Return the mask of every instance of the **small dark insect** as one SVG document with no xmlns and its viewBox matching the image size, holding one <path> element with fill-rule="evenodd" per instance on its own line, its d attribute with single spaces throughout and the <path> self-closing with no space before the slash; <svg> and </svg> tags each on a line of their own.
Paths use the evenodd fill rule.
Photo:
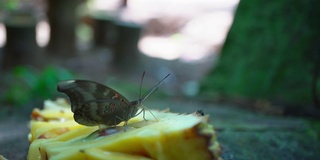
<svg viewBox="0 0 320 160">
<path fill-rule="evenodd" d="M 74 114 L 74 118 L 77 123 L 88 126 L 97 126 L 101 127 L 102 125 L 111 126 L 115 126 L 123 121 L 125 122 L 124 126 L 128 125 L 127 124 L 128 120 L 138 115 L 143 112 L 143 117 L 145 120 L 145 110 L 149 110 L 144 106 L 143 107 L 142 102 L 158 89 L 159 86 L 170 74 L 166 76 L 153 87 L 144 95 L 141 98 L 141 87 L 142 81 L 145 74 L 144 71 L 140 85 L 140 92 L 139 99 L 134 101 L 129 102 L 125 97 L 116 91 L 106 86 L 96 82 L 84 80 L 72 80 L 59 82 L 57 89 L 58 91 L 66 94 L 69 98 L 71 102 L 71 109 Z M 155 118 L 157 118 L 150 112 Z M 139 108 L 141 110 L 138 112 Z"/>
<path fill-rule="evenodd" d="M 204 116 L 204 114 L 203 110 L 197 110 L 195 113 L 199 116 Z"/>
</svg>

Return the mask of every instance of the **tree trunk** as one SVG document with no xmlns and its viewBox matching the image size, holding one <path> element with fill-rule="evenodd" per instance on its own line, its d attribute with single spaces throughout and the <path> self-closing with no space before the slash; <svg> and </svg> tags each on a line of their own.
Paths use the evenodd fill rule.
<svg viewBox="0 0 320 160">
<path fill-rule="evenodd" d="M 47 48 L 50 54 L 57 55 L 62 55 L 71 56 L 75 54 L 76 52 L 76 46 L 75 31 L 77 18 L 75 12 L 75 10 L 78 5 L 82 0 L 70 0 L 66 1 L 62 0 L 48 0 L 48 14 L 47 12 L 50 28 L 50 39 Z"/>
<path fill-rule="evenodd" d="M 317 75 L 318 71 L 312 72 L 318 63 L 315 59 L 319 53 L 319 44 L 314 43 L 320 36 L 319 21 L 316 17 L 320 16 L 320 10 L 316 7 L 320 5 L 320 1 L 311 0 L 299 1 L 260 1 L 249 0 L 240 2 L 233 25 L 228 35 L 217 66 L 203 82 L 201 90 L 204 95 L 207 94 L 212 96 L 223 95 L 229 97 L 243 97 L 253 99 L 265 99 L 283 104 L 293 104 L 303 109 L 301 106 L 312 106 L 313 101 L 312 94 L 312 77 Z M 314 79 L 313 92 L 320 89 L 320 87 L 314 84 L 319 84 L 319 79 Z"/>
<path fill-rule="evenodd" d="M 20 65 L 33 65 L 37 63 L 38 58 L 39 48 L 36 42 L 36 20 L 32 14 L 22 14 L 16 13 L 18 14 L 11 14 L 6 22 L 5 20 L 6 34 L 7 38 L 6 43 L 4 47 L 4 50 L 2 62 L 2 69 L 9 69 L 15 66 Z"/>
</svg>

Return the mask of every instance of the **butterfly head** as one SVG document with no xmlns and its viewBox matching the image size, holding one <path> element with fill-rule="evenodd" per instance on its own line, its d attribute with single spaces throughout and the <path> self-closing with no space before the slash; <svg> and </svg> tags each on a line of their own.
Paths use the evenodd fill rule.
<svg viewBox="0 0 320 160">
<path fill-rule="evenodd" d="M 144 108 L 142 104 L 142 99 L 137 99 L 139 100 L 132 101 L 130 102 L 130 106 L 131 110 L 130 115 L 132 117 L 134 117 L 138 115 L 137 113 L 139 109 L 140 109 L 144 110 Z"/>
<path fill-rule="evenodd" d="M 146 93 L 141 97 L 141 89 L 142 81 L 145 73 L 144 71 L 140 85 L 140 90 L 139 99 L 134 101 L 130 102 L 130 104 L 132 108 L 131 117 L 134 117 L 138 115 L 143 112 L 143 117 L 145 120 L 145 110 L 148 110 L 152 115 L 155 119 L 157 119 L 148 108 L 143 105 L 142 102 L 154 93 L 162 83 L 170 74 L 169 74 L 160 81 L 154 86 Z M 139 109 L 141 109 L 139 113 L 137 113 Z"/>
</svg>

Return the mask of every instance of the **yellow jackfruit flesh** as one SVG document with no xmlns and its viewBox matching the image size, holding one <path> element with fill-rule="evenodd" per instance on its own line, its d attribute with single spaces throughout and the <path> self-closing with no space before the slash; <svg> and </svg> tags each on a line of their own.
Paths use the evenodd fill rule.
<svg viewBox="0 0 320 160">
<path fill-rule="evenodd" d="M 162 111 L 150 110 L 158 120 L 158 121 L 148 112 L 145 113 L 146 122 L 143 118 L 143 113 L 129 120 L 127 128 L 121 123 L 117 126 L 99 130 L 99 127 L 89 127 L 80 125 L 73 120 L 73 114 L 70 109 L 70 105 L 63 99 L 59 99 L 55 101 L 45 101 L 44 110 L 34 109 L 31 115 L 32 119 L 30 123 L 30 132 L 29 137 L 30 145 L 27 158 L 30 160 L 54 160 L 83 159 L 102 160 L 111 159 L 123 160 L 142 159 L 140 160 L 153 159 L 165 160 L 173 159 L 175 160 L 198 159 L 204 160 L 209 159 L 219 159 L 221 148 L 219 144 L 216 140 L 216 133 L 213 128 L 208 122 L 208 116 L 202 116 L 195 113 L 191 114 L 178 114 L 167 111 Z"/>
</svg>

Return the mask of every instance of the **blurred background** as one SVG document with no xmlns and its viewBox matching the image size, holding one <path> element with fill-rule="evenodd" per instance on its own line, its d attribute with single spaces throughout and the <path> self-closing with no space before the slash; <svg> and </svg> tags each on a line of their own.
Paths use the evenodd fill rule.
<svg viewBox="0 0 320 160">
<path fill-rule="evenodd" d="M 183 112 L 199 108 L 216 117 L 218 129 L 223 130 L 228 126 L 223 121 L 232 117 L 247 118 L 240 108 L 263 117 L 267 115 L 273 117 L 256 121 L 267 125 L 278 123 L 273 121 L 276 117 L 293 117 L 308 121 L 312 127 L 307 129 L 313 138 L 319 141 L 320 122 L 320 82 L 319 78 L 320 66 L 320 20 L 319 1 L 313 0 L 297 1 L 285 1 L 287 0 L 259 2 L 251 0 L 174 0 L 67 0 L 0 0 L 0 115 L 18 117 L 15 113 L 27 118 L 34 107 L 41 108 L 43 100 L 65 96 L 56 90 L 57 83 L 62 80 L 73 79 L 87 79 L 102 83 L 118 91 L 131 101 L 137 99 L 139 94 L 139 85 L 143 71 L 147 71 L 141 90 L 146 91 L 169 73 L 171 74 L 155 94 L 146 101 L 146 105 L 169 107 L 176 111 Z M 291 120 L 278 122 L 284 126 L 301 128 L 300 121 Z M 229 148 L 225 159 L 233 159 L 236 151 Z M 222 134 L 222 141 L 228 144 L 230 138 L 229 134 Z M 305 159 L 311 158 L 304 152 L 299 157 Z M 253 155 L 239 151 L 244 157 Z M 236 120 L 230 123 L 231 129 Z M 164 97 L 168 103 L 162 102 Z M 290 157 L 288 153 L 285 159 Z"/>
<path fill-rule="evenodd" d="M 161 1 L 149 0 L 133 0 L 129 1 L 119 0 L 73 0 L 66 2 L 62 1 L 38 0 L 16 0 L 12 1 L 2 1 L 0 31 L 1 59 L 1 88 L 2 101 L 14 104 L 24 104 L 30 100 L 56 97 L 56 84 L 59 80 L 70 79 L 90 79 L 111 86 L 119 86 L 119 90 L 127 89 L 121 92 L 133 92 L 136 97 L 142 72 L 146 71 L 145 83 L 143 86 L 147 88 L 155 84 L 167 74 L 171 73 L 170 77 L 161 88 L 165 95 L 180 97 L 194 97 L 200 93 L 201 80 L 208 76 L 215 64 L 234 18 L 234 13 L 239 1 L 235 0 L 224 2 L 217 0 L 213 1 L 203 0 L 199 2 L 193 0 L 172 2 L 165 0 Z M 133 87 L 120 87 L 124 83 Z"/>
<path fill-rule="evenodd" d="M 298 2 L 294 5 L 289 5 L 286 1 L 251 4 L 244 3 L 236 10 L 240 0 L 223 1 L 219 0 L 180 0 L 173 2 L 166 0 L 157 1 L 153 0 L 73 0 L 66 2 L 58 0 L 1 0 L 0 25 L 0 43 L 1 81 L 0 86 L 1 102 L 14 105 L 24 104 L 28 102 L 57 96 L 56 84 L 59 80 L 70 79 L 89 79 L 111 86 L 116 86 L 119 91 L 137 94 L 140 78 L 143 71 L 147 72 L 144 87 L 148 88 L 170 72 L 170 77 L 160 89 L 166 95 L 179 98 L 195 98 L 207 101 L 236 103 L 252 109 L 278 114 L 305 114 L 309 116 L 318 116 L 314 109 L 319 107 L 319 28 L 319 23 L 314 17 L 319 16 L 319 11 L 312 5 L 314 1 Z"/>
</svg>

